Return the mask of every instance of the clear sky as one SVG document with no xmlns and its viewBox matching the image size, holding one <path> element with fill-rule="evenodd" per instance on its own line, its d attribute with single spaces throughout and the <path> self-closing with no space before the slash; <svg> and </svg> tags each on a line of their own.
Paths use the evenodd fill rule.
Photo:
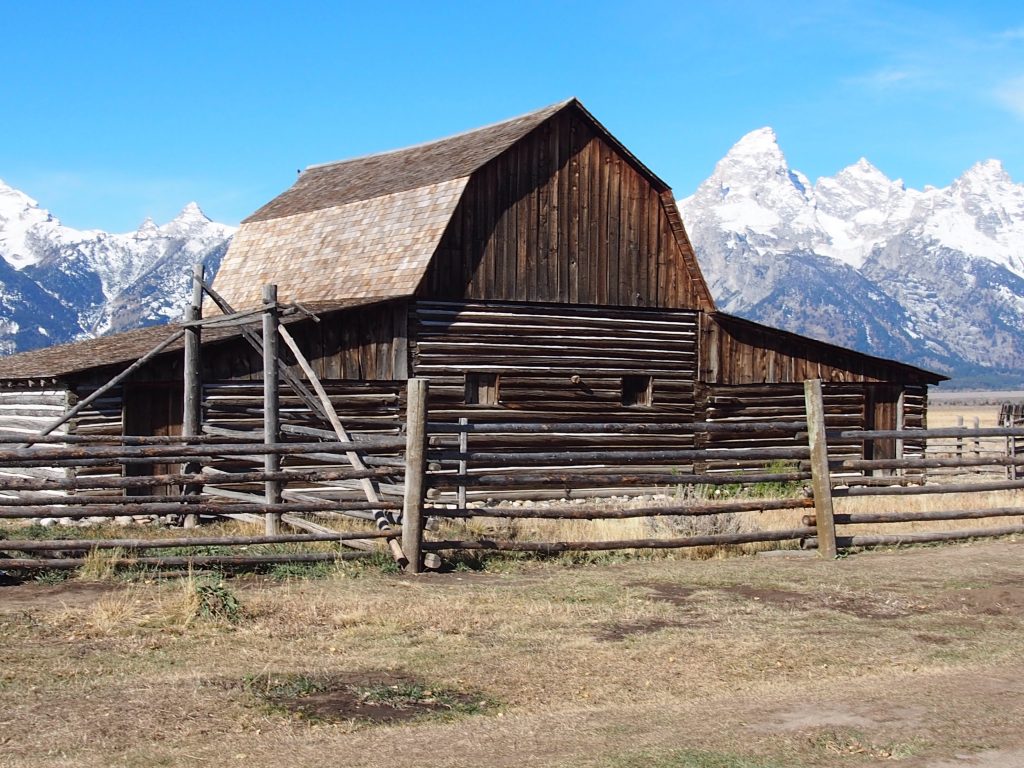
<svg viewBox="0 0 1024 768">
<path fill-rule="evenodd" d="M 23 2 L 0 2 L 0 178 L 34 197 L 70 226 L 127 232 L 148 215 L 163 223 L 193 199 L 214 219 L 233 224 L 291 184 L 299 167 L 416 143 L 487 124 L 575 95 L 681 197 L 691 193 L 730 146 L 746 132 L 767 125 L 774 127 L 791 165 L 815 180 L 865 156 L 891 177 L 902 177 L 909 186 L 944 186 L 978 160 L 1000 158 L 1016 181 L 1024 181 L 1024 2 L 900 2 L 825 0 L 582 2 L 233 2 L 229 0 Z"/>
</svg>

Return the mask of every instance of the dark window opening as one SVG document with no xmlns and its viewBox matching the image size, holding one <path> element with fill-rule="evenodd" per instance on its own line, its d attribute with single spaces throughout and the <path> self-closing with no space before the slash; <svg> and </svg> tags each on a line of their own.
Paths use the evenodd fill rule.
<svg viewBox="0 0 1024 768">
<path fill-rule="evenodd" d="M 652 403 L 652 376 L 631 375 L 622 377 L 622 391 L 621 402 L 624 407 L 650 407 Z"/>
<path fill-rule="evenodd" d="M 498 405 L 500 398 L 500 378 L 498 374 L 486 373 L 467 373 L 465 377 L 465 396 L 464 400 L 467 405 Z"/>
</svg>

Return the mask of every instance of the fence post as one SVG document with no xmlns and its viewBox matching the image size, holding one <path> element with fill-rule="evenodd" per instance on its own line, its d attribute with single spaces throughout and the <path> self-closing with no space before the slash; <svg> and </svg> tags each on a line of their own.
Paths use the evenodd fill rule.
<svg viewBox="0 0 1024 768">
<path fill-rule="evenodd" d="M 201 341 L 201 327 L 197 325 L 188 328 L 185 335 L 184 364 L 182 437 L 186 437 L 200 435 L 202 427 Z M 186 321 L 199 321 L 202 316 L 203 281 L 204 269 L 201 263 L 193 266 L 191 303 L 187 309 Z M 198 474 L 201 470 L 201 464 L 197 462 L 188 462 L 183 467 L 184 474 Z M 184 517 L 184 527 L 188 528 L 195 527 L 198 522 L 198 515 L 190 513 Z M 191 484 L 184 487 L 183 491 L 186 496 L 198 495 L 201 491 L 201 486 Z"/>
<path fill-rule="evenodd" d="M 461 509 L 466 508 L 467 498 L 467 490 L 464 483 L 460 483 L 457 490 L 457 507 Z M 458 440 L 458 451 L 464 455 L 468 453 L 468 430 L 459 431 Z M 459 475 L 464 477 L 468 470 L 468 462 L 465 457 L 458 462 L 458 469 Z M 464 427 L 468 426 L 469 421 L 467 417 L 460 417 L 458 422 L 460 426 Z"/>
<path fill-rule="evenodd" d="M 809 447 L 819 555 L 827 559 L 834 559 L 837 554 L 836 537 L 828 458 L 821 379 L 812 379 L 804 382 Z"/>
<path fill-rule="evenodd" d="M 408 380 L 407 399 L 407 412 L 406 467 L 403 504 L 402 533 L 402 549 L 408 561 L 408 570 L 412 573 L 420 573 L 422 568 L 423 512 L 426 461 L 426 431 L 428 383 L 426 379 L 413 378 Z"/>
<path fill-rule="evenodd" d="M 964 439 L 962 435 L 960 435 L 955 438 L 955 455 L 958 461 L 963 460 Z M 962 415 L 958 415 L 956 419 L 956 426 L 961 429 L 964 425 L 964 418 Z"/>
<path fill-rule="evenodd" d="M 279 347 L 277 301 L 277 285 L 264 285 L 262 296 L 264 307 L 262 329 L 263 374 L 264 380 L 264 444 L 277 443 L 280 437 L 279 391 L 278 367 Z M 281 482 L 276 480 L 266 480 L 265 485 L 265 503 L 270 504 L 280 504 L 282 497 Z M 265 528 L 267 535 L 277 535 L 280 531 L 281 513 L 267 513 L 265 517 Z M 281 464 L 280 455 L 267 453 L 263 456 L 265 472 L 278 472 Z"/>
<path fill-rule="evenodd" d="M 973 438 L 972 442 L 973 444 L 973 455 L 976 460 L 980 459 L 981 453 L 981 442 L 977 434 Z M 980 429 L 980 418 L 976 416 L 972 420 L 973 429 L 977 431 Z M 973 472 L 977 474 L 981 472 L 981 468 L 975 467 Z"/>
</svg>

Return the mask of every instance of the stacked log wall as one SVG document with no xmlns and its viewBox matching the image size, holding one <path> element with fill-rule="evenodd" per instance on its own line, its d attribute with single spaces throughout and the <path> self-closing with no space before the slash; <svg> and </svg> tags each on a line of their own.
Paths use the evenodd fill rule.
<svg viewBox="0 0 1024 768">
<path fill-rule="evenodd" d="M 397 435 L 402 431 L 405 411 L 405 381 L 322 381 L 332 405 L 346 429 L 354 437 L 381 435 Z M 260 436 L 263 428 L 263 383 L 256 381 L 219 381 L 203 383 L 203 429 L 213 434 Z M 326 436 L 291 430 L 315 430 L 333 434 L 330 424 L 312 411 L 286 384 L 279 393 L 280 419 L 285 441 L 310 442 Z M 305 486 L 293 485 L 286 493 L 286 500 L 304 496 L 335 499 L 365 499 L 359 481 L 339 481 L 334 483 L 318 483 Z M 309 454 L 286 458 L 284 468 L 289 470 L 350 468 L 350 464 L 344 456 Z M 382 495 L 398 496 L 401 491 L 399 484 L 403 471 L 400 456 L 396 454 L 368 459 L 375 466 L 395 465 L 395 478 L 383 478 L 379 484 Z M 262 466 L 260 457 L 221 459 L 210 464 L 215 470 L 227 472 L 252 471 Z M 258 484 L 232 485 L 226 477 L 224 485 L 236 491 L 257 494 L 263 492 Z"/>
<path fill-rule="evenodd" d="M 604 423 L 684 423 L 694 421 L 694 385 L 696 366 L 696 313 L 689 311 L 637 310 L 484 302 L 420 302 L 414 307 L 410 342 L 414 374 L 430 380 L 430 422 L 453 423 L 464 417 L 475 423 L 553 422 Z M 683 449 L 694 447 L 692 434 L 621 434 L 471 435 L 473 451 L 515 451 L 547 446 L 550 450 Z M 498 403 L 467 403 L 467 376 L 497 376 Z M 651 377 L 651 405 L 623 405 L 623 377 Z M 500 465 L 494 463 L 469 466 L 469 472 L 483 471 Z M 690 471 L 691 463 L 681 462 L 662 469 Z M 453 439 L 436 436 L 434 445 Z"/>
<path fill-rule="evenodd" d="M 811 379 L 819 379 L 826 383 L 887 382 L 925 386 L 939 377 L 908 365 L 869 356 L 862 353 L 720 313 L 701 313 L 700 379 L 709 384 L 738 385 L 742 384 L 797 383 Z"/>
<path fill-rule="evenodd" d="M 51 389 L 8 389 L 0 390 L 0 434 L 7 436 L 16 436 L 36 434 L 63 415 L 69 409 L 72 396 L 68 390 L 55 388 Z M 39 468 L 20 468 L 0 471 L 0 477 L 27 477 L 45 479 L 64 479 L 70 476 L 70 470 L 63 468 L 37 467 Z M 65 434 L 68 430 L 66 425 L 55 430 L 55 434 Z"/>
</svg>

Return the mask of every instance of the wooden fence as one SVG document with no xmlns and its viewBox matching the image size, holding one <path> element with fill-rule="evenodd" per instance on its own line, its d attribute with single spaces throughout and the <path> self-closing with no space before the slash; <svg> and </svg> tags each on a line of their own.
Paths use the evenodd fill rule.
<svg viewBox="0 0 1024 768">
<path fill-rule="evenodd" d="M 594 423 L 428 423 L 425 431 L 431 436 L 425 485 L 434 495 L 417 521 L 405 520 L 406 549 L 425 552 L 471 550 L 552 552 L 735 545 L 762 542 L 797 542 L 833 558 L 840 548 L 933 541 L 1024 533 L 1024 504 L 1016 497 L 1011 505 L 911 512 L 895 509 L 858 514 L 835 511 L 837 499 L 869 496 L 904 498 L 911 495 L 965 493 L 977 500 L 992 492 L 1024 488 L 1024 480 L 1006 479 L 992 481 L 981 475 L 962 482 L 934 482 L 924 472 L 949 469 L 960 472 L 983 468 L 1020 468 L 1024 456 L 1003 452 L 965 450 L 942 456 L 929 455 L 924 447 L 933 441 L 952 440 L 968 445 L 993 438 L 1014 440 L 1024 437 L 1023 427 L 877 430 L 827 429 L 820 381 L 805 382 L 805 416 L 799 421 L 694 422 L 674 424 Z M 617 520 L 633 518 L 694 518 L 792 510 L 792 523 L 779 528 L 685 536 L 612 540 L 524 540 L 510 537 L 436 538 L 425 535 L 423 521 L 429 517 L 442 521 L 493 520 Z M 466 506 L 472 491 L 522 492 L 526 497 L 595 497 L 608 487 L 619 493 L 633 489 L 712 489 L 730 485 L 755 489 L 762 484 L 788 484 L 792 494 L 785 498 L 741 498 L 722 502 L 706 491 L 692 494 L 704 500 L 643 506 L 565 503 L 524 506 Z M 646 434 L 701 435 L 696 448 L 663 451 L 610 447 L 600 450 L 566 448 L 576 438 L 639 436 Z M 1003 518 L 1017 518 L 1001 526 L 908 533 L 846 534 L 846 526 L 871 526 L 876 530 L 895 523 Z M 896 458 L 864 459 L 851 455 L 850 445 L 864 446 L 868 441 L 898 441 L 915 447 Z M 534 448 L 505 451 L 493 449 L 503 435 L 533 435 Z M 732 448 L 738 436 L 771 438 L 765 448 Z M 545 448 L 545 436 L 560 446 L 556 451 Z M 482 451 L 470 446 L 482 437 Z"/>
<path fill-rule="evenodd" d="M 81 567 L 85 553 L 99 549 L 126 549 L 122 562 L 155 566 L 200 565 L 258 565 L 272 563 L 329 561 L 371 555 L 376 548 L 373 539 L 396 540 L 402 532 L 394 522 L 403 506 L 399 500 L 360 501 L 346 491 L 353 481 L 404 482 L 405 436 L 354 436 L 349 441 L 329 440 L 274 442 L 219 435 L 179 437 L 59 435 L 35 436 L 27 446 L 24 437 L 0 436 L 0 520 L 38 521 L 45 518 L 110 520 L 154 516 L 177 521 L 213 517 L 265 524 L 266 535 L 203 536 L 174 534 L 151 538 L 0 539 L 0 552 L 34 555 L 29 557 L 0 557 L 0 569 Z M 143 556 L 139 553 L 150 550 L 338 542 L 336 551 L 224 555 Z M 400 466 L 338 467 L 347 452 L 403 459 Z M 349 518 L 355 530 L 341 532 L 308 517 Z M 113 466 L 121 467 L 121 474 L 79 475 L 80 469 Z M 170 465 L 188 469 L 153 474 L 153 467 Z M 47 468 L 48 476 L 26 474 L 34 468 Z M 297 532 L 283 533 L 277 530 L 283 523 Z"/>
<path fill-rule="evenodd" d="M 65 434 L 0 436 L 0 520 L 105 518 L 154 515 L 198 523 L 205 515 L 265 523 L 265 535 L 205 536 L 195 531 L 154 538 L 0 539 L 0 568 L 78 568 L 92 549 L 125 549 L 125 562 L 156 566 L 255 565 L 273 562 L 312 562 L 370 555 L 384 539 L 395 558 L 417 573 L 440 552 L 483 550 L 539 552 L 657 549 L 786 542 L 816 549 L 829 558 L 842 548 L 1024 533 L 1024 508 L 1017 494 L 1004 506 L 984 506 L 983 494 L 1024 488 L 1020 476 L 925 480 L 924 472 L 982 467 L 1019 470 L 1024 458 L 1016 452 L 959 452 L 864 459 L 850 453 L 849 446 L 874 441 L 938 441 L 1017 440 L 1024 437 L 1024 427 L 876 430 L 827 428 L 820 381 L 806 382 L 804 419 L 658 423 L 478 423 L 429 421 L 426 381 L 415 379 L 407 384 L 405 434 L 356 434 L 283 424 L 248 431 L 200 424 L 189 435 L 164 437 Z M 783 522 L 770 526 L 609 540 L 471 535 L 467 521 L 668 519 L 672 524 L 768 513 Z M 149 550 L 338 542 L 333 551 L 151 556 Z M 909 513 L 898 501 L 913 495 L 966 493 L 980 502 L 953 509 Z M 1007 524 L 918 532 L 885 532 L 886 525 L 1005 518 Z M 843 509 L 844 498 L 892 498 L 892 508 L 853 513 Z M 658 501 L 610 504 L 599 499 L 603 492 L 642 494 L 655 489 L 662 495 Z M 501 493 L 563 501 L 479 506 L 482 498 Z M 348 517 L 358 529 L 341 532 L 309 517 Z M 772 499 L 742 493 L 768 486 L 788 492 Z M 658 448 L 643 448 L 646 436 L 656 436 Z M 677 448 L 665 448 L 665 437 L 676 438 Z"/>
</svg>

